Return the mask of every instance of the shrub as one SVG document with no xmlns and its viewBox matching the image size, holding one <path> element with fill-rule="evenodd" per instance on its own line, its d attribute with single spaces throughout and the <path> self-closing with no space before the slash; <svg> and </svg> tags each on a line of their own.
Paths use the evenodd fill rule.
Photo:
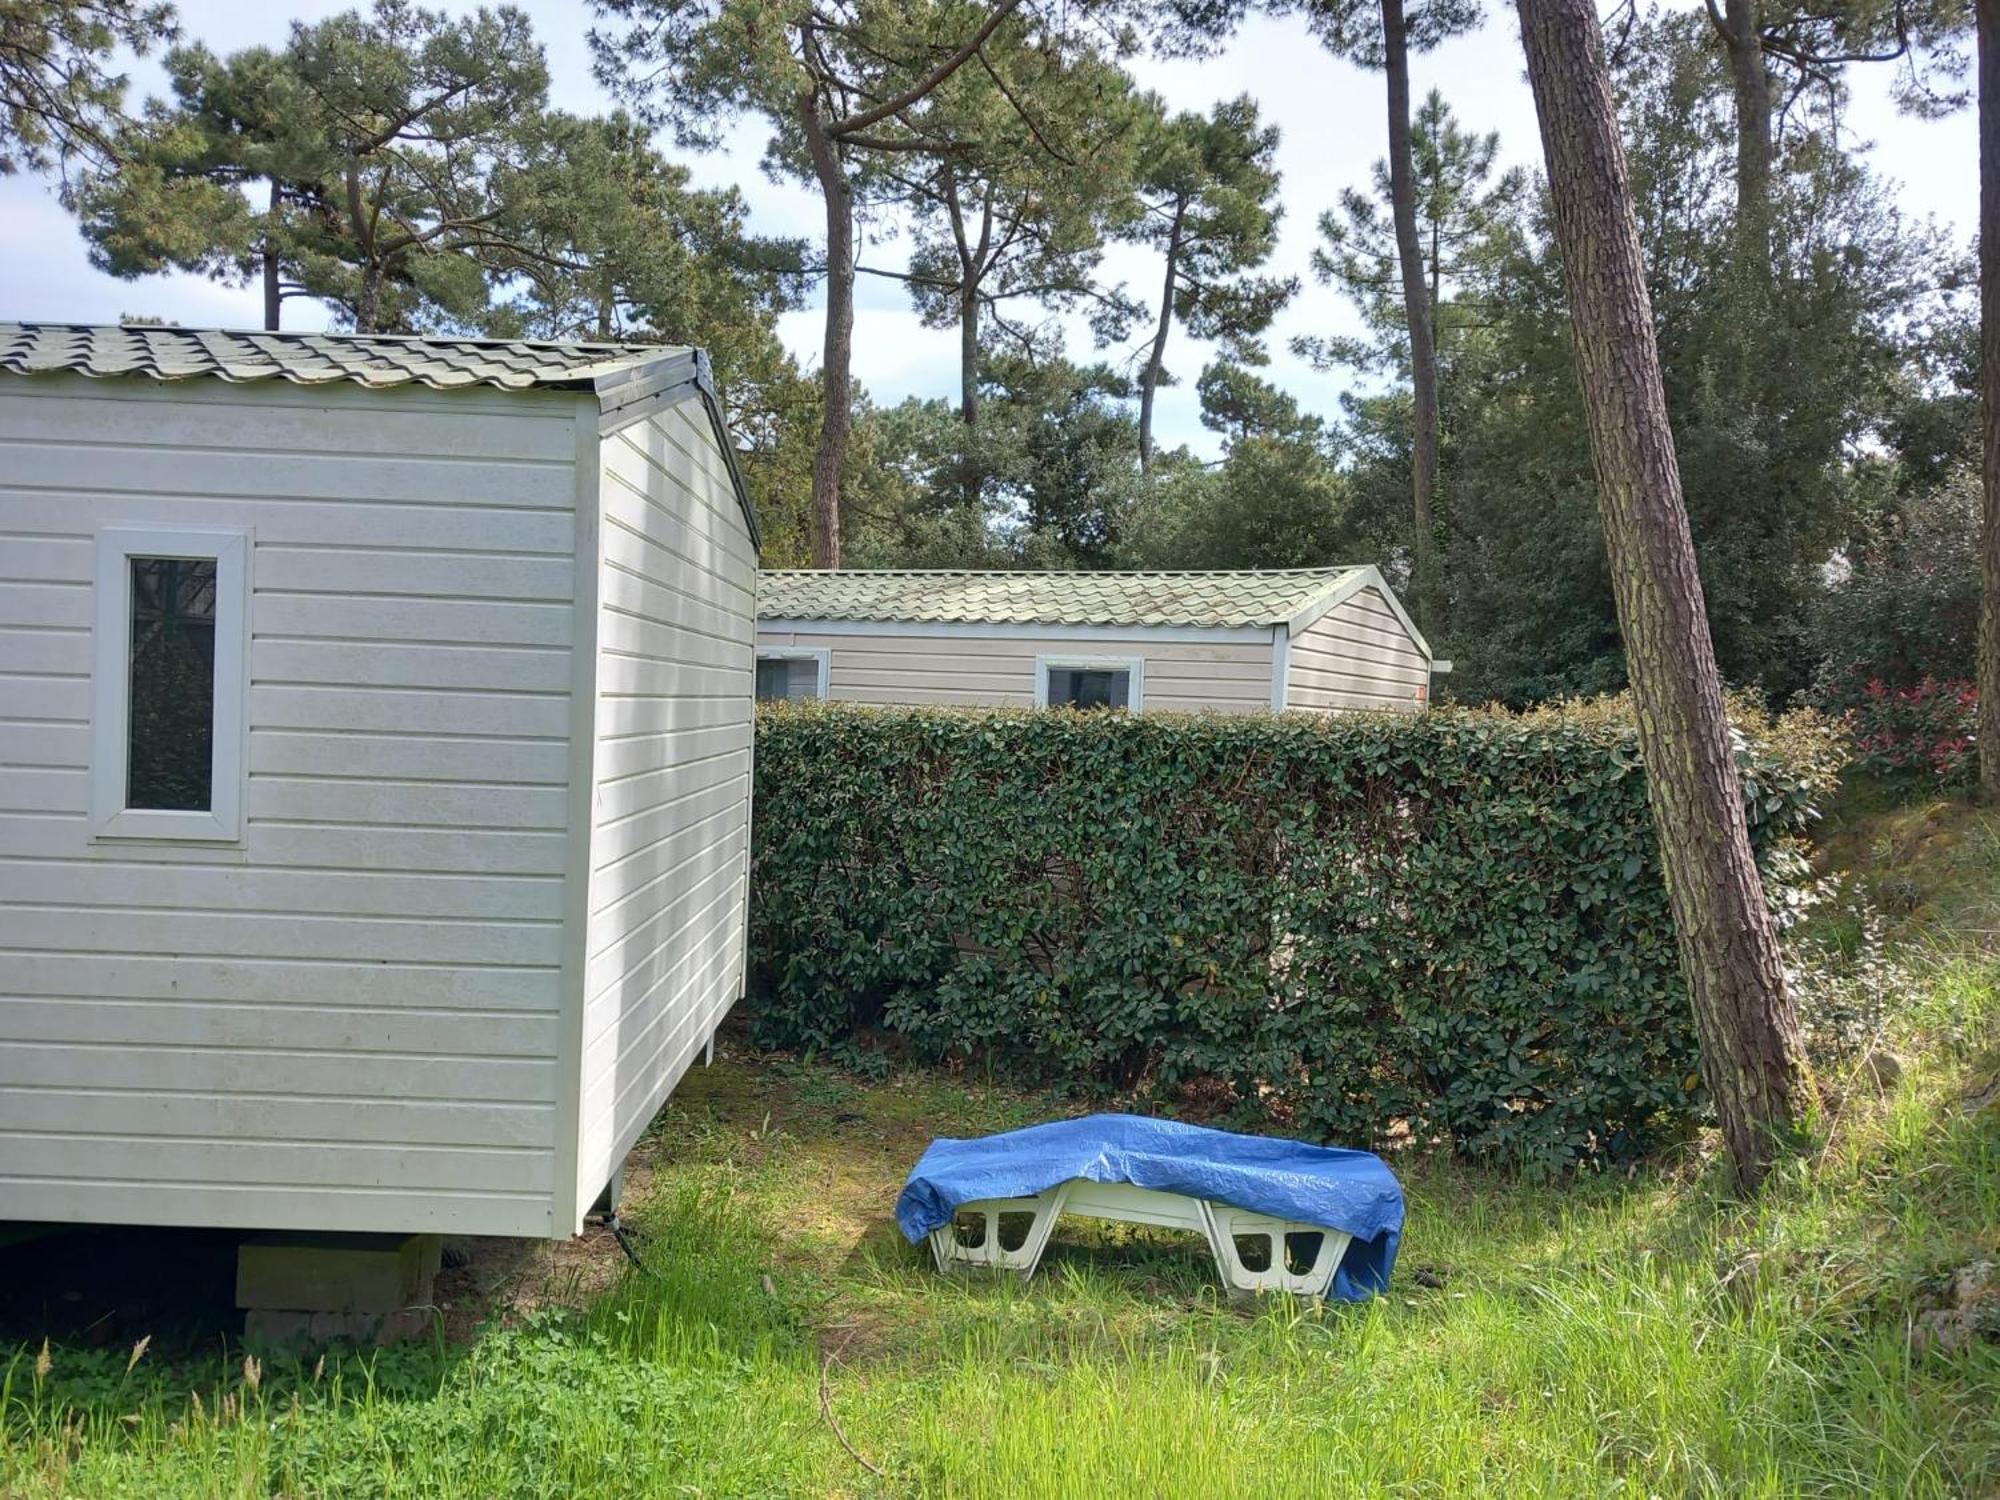
<svg viewBox="0 0 2000 1500">
<path fill-rule="evenodd" d="M 1961 472 L 1936 489 L 1902 500 L 1897 510 L 1849 548 L 1845 575 L 1833 582 L 1818 603 L 1811 626 L 1814 647 L 1821 660 L 1815 694 L 1834 709 L 1850 707 L 1855 690 L 1876 679 L 1893 689 L 1911 687 L 1928 678 L 1951 680 L 1969 676 L 1975 656 L 1981 589 L 1978 549 L 1980 502 L 1977 475 Z"/>
<path fill-rule="evenodd" d="M 1836 696 L 1845 702 L 1845 723 L 1851 740 L 1853 761 L 1861 770 L 1892 780 L 1917 780 L 1947 786 L 1969 784 L 1976 771 L 1977 688 L 1970 681 L 1939 681 L 1926 676 L 1912 686 L 1895 688 L 1875 678 L 1847 687 Z"/>
<path fill-rule="evenodd" d="M 1238 1113 L 1324 1139 L 1363 1142 L 1402 1129 L 1540 1172 L 1641 1149 L 1700 1109 L 1696 1057 L 1634 736 L 1619 710 L 1522 717 L 1463 712 L 1333 719 L 874 709 L 814 704 L 759 713 L 752 931 L 763 1039 L 797 1048 L 835 1048 L 884 1031 L 927 1060 L 976 1060 L 1015 1079 L 1170 1098 L 1190 1086 L 1236 1100 Z M 1825 760 L 1754 729 L 1743 751 L 1752 829 L 1769 871 L 1809 815 Z"/>
</svg>

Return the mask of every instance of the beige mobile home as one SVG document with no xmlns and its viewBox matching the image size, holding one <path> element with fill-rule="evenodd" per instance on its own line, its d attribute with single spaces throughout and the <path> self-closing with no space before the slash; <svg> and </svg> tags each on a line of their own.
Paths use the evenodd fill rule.
<svg viewBox="0 0 2000 1500">
<path fill-rule="evenodd" d="M 819 697 L 874 704 L 1060 705 L 1224 712 L 1414 710 L 1428 702 L 1432 674 L 1443 670 L 1376 567 L 1214 572 L 1122 572 L 798 571 L 764 573 L 758 602 L 758 697 Z"/>
<path fill-rule="evenodd" d="M 0 324 L 0 1219 L 565 1237 L 742 990 L 749 811 L 756 537 L 704 356 L 663 348 Z"/>
</svg>

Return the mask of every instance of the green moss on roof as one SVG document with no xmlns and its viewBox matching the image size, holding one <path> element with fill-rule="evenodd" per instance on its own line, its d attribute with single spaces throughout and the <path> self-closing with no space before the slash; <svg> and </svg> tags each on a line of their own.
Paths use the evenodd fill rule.
<svg viewBox="0 0 2000 1500">
<path fill-rule="evenodd" d="M 1268 627 L 1286 622 L 1362 568 L 1345 566 L 1329 568 L 1187 572 L 894 571 L 888 570 L 769 571 L 760 574 L 759 614 L 762 619 L 1183 627 Z"/>
</svg>

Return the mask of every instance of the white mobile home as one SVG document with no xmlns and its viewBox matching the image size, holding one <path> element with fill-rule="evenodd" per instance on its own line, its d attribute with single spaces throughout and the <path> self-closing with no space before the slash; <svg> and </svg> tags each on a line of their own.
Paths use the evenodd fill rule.
<svg viewBox="0 0 2000 1500">
<path fill-rule="evenodd" d="M 0 324 L 0 1219 L 533 1236 L 567 1236 L 742 989 L 748 851 L 756 534 L 704 356 L 654 347 Z"/>
<path fill-rule="evenodd" d="M 1428 702 L 1432 674 L 1444 671 L 1377 568 L 1363 566 L 1261 571 L 1164 572 L 767 571 L 759 584 L 758 697 L 818 697 L 877 704 L 1062 705 L 1224 712 L 1414 710 Z"/>
</svg>

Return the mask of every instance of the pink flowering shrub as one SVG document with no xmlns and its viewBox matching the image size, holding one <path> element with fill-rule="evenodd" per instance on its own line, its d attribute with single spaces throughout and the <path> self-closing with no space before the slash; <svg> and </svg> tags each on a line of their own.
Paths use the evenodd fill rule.
<svg viewBox="0 0 2000 1500">
<path fill-rule="evenodd" d="M 1978 693 L 1973 683 L 1961 680 L 1941 681 L 1927 675 L 1911 687 L 1891 687 L 1875 677 L 1857 684 L 1846 695 L 1845 721 L 1852 741 L 1855 765 L 1877 775 L 1928 780 L 1945 786 L 1969 783 L 1976 767 L 1975 725 Z"/>
</svg>

